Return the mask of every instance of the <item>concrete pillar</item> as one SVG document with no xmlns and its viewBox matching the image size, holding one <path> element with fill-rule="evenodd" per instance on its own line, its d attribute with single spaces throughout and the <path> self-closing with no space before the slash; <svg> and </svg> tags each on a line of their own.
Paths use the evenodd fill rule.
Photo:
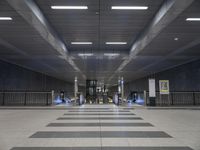
<svg viewBox="0 0 200 150">
<path fill-rule="evenodd" d="M 52 100 L 51 104 L 53 105 L 54 103 L 55 95 L 54 94 L 54 90 L 51 91 Z"/>
<path fill-rule="evenodd" d="M 144 92 L 144 105 L 147 106 L 147 93 L 145 89 Z"/>
</svg>

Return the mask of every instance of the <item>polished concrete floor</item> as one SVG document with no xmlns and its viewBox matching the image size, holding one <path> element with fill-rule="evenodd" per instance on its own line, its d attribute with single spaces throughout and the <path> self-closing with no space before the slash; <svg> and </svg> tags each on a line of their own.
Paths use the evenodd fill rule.
<svg viewBox="0 0 200 150">
<path fill-rule="evenodd" d="M 64 106 L 60 107 L 0 107 L 0 150 L 192 150 L 200 150 L 200 109 L 176 108 L 165 108 L 155 109 L 136 106 L 127 107 L 125 106 L 118 107 L 114 105 L 86 105 L 79 107 L 74 106 L 68 107 Z"/>
</svg>

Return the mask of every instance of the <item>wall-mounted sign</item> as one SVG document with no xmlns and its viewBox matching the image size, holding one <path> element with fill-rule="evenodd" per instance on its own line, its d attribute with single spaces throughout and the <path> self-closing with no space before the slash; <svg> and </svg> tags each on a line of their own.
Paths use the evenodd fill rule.
<svg viewBox="0 0 200 150">
<path fill-rule="evenodd" d="M 160 94 L 169 94 L 169 80 L 159 80 L 159 84 Z"/>
<path fill-rule="evenodd" d="M 156 93 L 155 84 L 155 79 L 149 79 L 149 97 L 156 97 Z"/>
</svg>

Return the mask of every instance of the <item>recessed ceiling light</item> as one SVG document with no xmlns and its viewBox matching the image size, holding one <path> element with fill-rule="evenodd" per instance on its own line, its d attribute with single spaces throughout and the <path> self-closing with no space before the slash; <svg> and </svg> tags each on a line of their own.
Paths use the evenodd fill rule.
<svg viewBox="0 0 200 150">
<path fill-rule="evenodd" d="M 111 9 L 122 10 L 145 10 L 149 8 L 146 6 L 112 6 Z"/>
<path fill-rule="evenodd" d="M 95 54 L 91 53 L 79 53 L 78 56 L 93 56 Z"/>
<path fill-rule="evenodd" d="M 8 20 L 8 21 L 13 19 L 10 17 L 0 17 L 0 20 Z"/>
<path fill-rule="evenodd" d="M 127 44 L 127 42 L 106 42 L 107 45 L 123 45 Z"/>
<path fill-rule="evenodd" d="M 104 53 L 104 56 L 112 57 L 121 55 L 118 53 Z"/>
<path fill-rule="evenodd" d="M 180 39 L 176 37 L 175 36 L 174 40 L 177 41 Z"/>
<path fill-rule="evenodd" d="M 200 18 L 187 18 L 186 21 L 200 21 Z"/>
<path fill-rule="evenodd" d="M 93 43 L 91 42 L 71 42 L 71 44 L 78 45 L 91 45 Z"/>
<path fill-rule="evenodd" d="M 88 6 L 51 6 L 52 9 L 88 9 Z"/>
</svg>

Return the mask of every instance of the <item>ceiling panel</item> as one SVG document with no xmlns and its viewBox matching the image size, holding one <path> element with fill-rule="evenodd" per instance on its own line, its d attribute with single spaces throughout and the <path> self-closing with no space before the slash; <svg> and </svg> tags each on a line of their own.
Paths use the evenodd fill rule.
<svg viewBox="0 0 200 150">
<path fill-rule="evenodd" d="M 34 0 L 52 27 L 65 44 L 75 63 L 86 76 L 86 78 L 97 79 L 111 84 L 115 84 L 119 75 L 123 75 L 126 81 L 130 81 L 141 77 L 153 72 L 158 72 L 174 66 L 176 66 L 198 58 L 200 54 L 200 37 L 200 22 L 185 22 L 186 17 L 200 17 L 200 1 L 197 0 L 170 24 L 147 46 L 118 74 L 113 75 L 116 70 L 124 60 L 128 59 L 129 52 L 133 43 L 137 40 L 139 35 L 143 32 L 157 12 L 165 0 Z M 21 17 L 5 0 L 0 0 L 0 16 L 10 16 L 14 20 L 9 22 L 0 21 L 0 58 L 36 71 L 43 72 L 55 77 L 69 81 L 73 81 L 75 75 L 81 78 L 81 73 L 77 73 L 64 59 L 60 54 L 43 39 L 36 30 Z M 89 10 L 53 10 L 49 7 L 53 5 L 87 5 Z M 118 5 L 127 6 L 135 5 L 140 6 L 144 5 L 150 8 L 144 11 L 111 10 L 111 6 L 120 6 Z M 88 41 L 94 43 L 91 45 L 70 45 L 74 41 Z M 106 45 L 105 42 L 127 42 L 127 45 Z M 94 56 L 85 58 L 77 55 L 80 53 L 94 53 Z M 119 53 L 119 57 L 105 57 L 103 53 Z M 187 46 L 197 40 L 196 44 L 188 48 Z M 179 38 L 175 42 L 174 38 Z M 113 79 L 109 80 L 112 75 Z M 79 82 L 85 83 L 84 80 Z"/>
<path fill-rule="evenodd" d="M 67 47 L 70 51 L 83 50 L 89 49 L 94 51 L 105 51 L 109 49 L 115 50 L 128 51 L 131 45 L 139 33 L 152 18 L 159 7 L 163 1 L 161 0 L 124 0 L 99 0 L 87 0 L 83 1 L 77 0 L 70 0 L 66 1 L 60 0 L 35 0 L 50 22 L 55 29 L 59 34 L 65 40 Z M 143 11 L 121 11 L 111 10 L 111 5 L 145 5 L 149 6 L 149 10 Z M 89 9 L 87 10 L 53 10 L 49 7 L 52 5 L 87 5 Z M 109 46 L 105 45 L 105 41 L 124 41 L 129 43 L 127 45 L 117 46 Z M 93 42 L 93 45 L 85 46 L 77 46 L 69 44 L 73 41 L 89 41 Z"/>
<path fill-rule="evenodd" d="M 74 60 L 78 67 L 87 74 L 87 78 L 109 78 L 125 58 L 124 54 L 128 54 L 132 44 L 140 33 L 151 20 L 163 2 L 163 0 L 96 0 L 67 0 L 69 1 L 61 0 L 35 0 L 39 7 L 41 9 L 45 16 L 53 27 L 58 33 L 64 41 L 70 53 L 75 58 Z M 121 11 L 111 10 L 111 5 L 145 5 L 149 6 L 149 9 L 145 11 Z M 52 10 L 51 7 L 53 5 L 81 5 L 88 6 L 88 10 Z M 120 58 L 109 59 L 105 57 L 102 57 L 103 53 L 121 53 Z M 80 60 L 76 55 L 79 53 L 94 53 L 95 57 L 84 59 L 80 58 Z M 94 43 L 91 45 L 71 45 L 71 41 L 89 41 Z M 118 42 L 120 41 L 128 43 L 125 45 L 107 45 L 104 43 L 110 41 Z"/>
</svg>

